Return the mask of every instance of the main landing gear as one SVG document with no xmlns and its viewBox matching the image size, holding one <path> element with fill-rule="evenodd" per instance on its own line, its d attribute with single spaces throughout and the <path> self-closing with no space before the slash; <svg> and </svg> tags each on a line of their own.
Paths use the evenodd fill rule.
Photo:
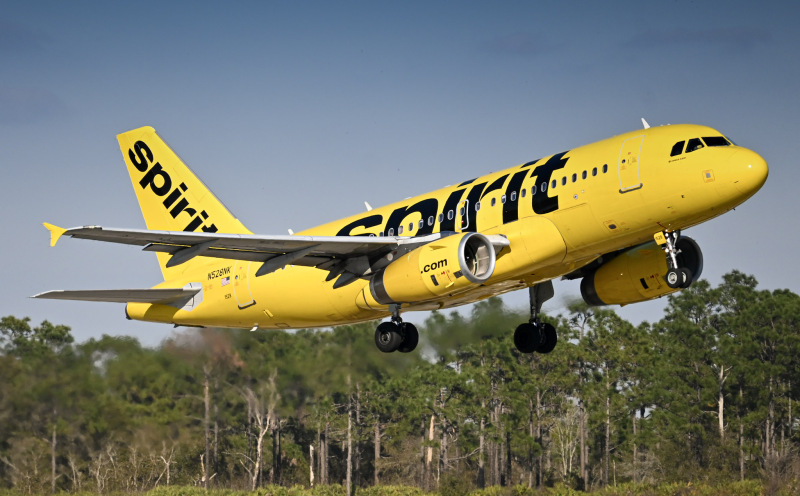
<svg viewBox="0 0 800 496">
<path fill-rule="evenodd" d="M 554 292 L 551 280 L 546 282 L 529 287 L 531 317 L 528 323 L 524 323 L 517 327 L 514 333 L 514 344 L 521 353 L 530 353 L 537 352 L 546 354 L 552 352 L 557 343 L 557 333 L 554 326 L 539 319 L 539 313 L 543 303 L 554 296 Z"/>
<path fill-rule="evenodd" d="M 675 289 L 681 288 L 686 289 L 691 285 L 694 275 L 690 269 L 679 266 L 677 256 L 681 251 L 675 247 L 680 237 L 680 231 L 662 231 L 663 240 L 659 235 L 656 235 L 657 241 L 666 252 L 668 271 L 665 277 L 666 282 L 669 287 Z"/>
<path fill-rule="evenodd" d="M 409 353 L 415 349 L 419 340 L 419 332 L 413 324 L 403 322 L 399 314 L 400 305 L 389 305 L 393 315 L 390 321 L 379 324 L 375 333 L 375 341 L 376 345 L 380 351 L 387 353 L 398 351 L 402 353 Z"/>
</svg>

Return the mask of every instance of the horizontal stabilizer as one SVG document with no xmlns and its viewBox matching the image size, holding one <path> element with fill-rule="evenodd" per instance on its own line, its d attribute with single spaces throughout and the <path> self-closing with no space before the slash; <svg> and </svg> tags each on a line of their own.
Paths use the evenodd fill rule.
<svg viewBox="0 0 800 496">
<path fill-rule="evenodd" d="M 102 302 L 125 303 L 144 303 L 169 304 L 182 300 L 187 301 L 199 292 L 201 288 L 195 289 L 171 288 L 156 288 L 154 289 L 116 289 L 94 290 L 57 290 L 45 292 L 32 296 L 32 298 L 65 300 L 91 301 Z"/>
</svg>

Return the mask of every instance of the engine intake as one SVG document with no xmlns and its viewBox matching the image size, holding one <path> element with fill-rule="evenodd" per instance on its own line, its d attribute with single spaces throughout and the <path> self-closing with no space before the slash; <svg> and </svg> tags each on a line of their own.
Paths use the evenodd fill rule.
<svg viewBox="0 0 800 496">
<path fill-rule="evenodd" d="M 376 303 L 383 305 L 421 302 L 456 293 L 487 281 L 494 272 L 496 257 L 494 247 L 487 237 L 478 233 L 464 233 L 443 238 L 420 247 L 397 259 L 373 276 L 369 285 L 369 292 Z"/>
</svg>

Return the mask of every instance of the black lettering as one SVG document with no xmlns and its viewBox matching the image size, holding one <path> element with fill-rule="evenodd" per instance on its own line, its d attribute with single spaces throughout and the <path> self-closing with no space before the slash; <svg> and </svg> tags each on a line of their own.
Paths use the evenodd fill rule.
<svg viewBox="0 0 800 496">
<path fill-rule="evenodd" d="M 424 220 L 430 216 L 435 216 L 437 212 L 438 204 L 437 200 L 432 198 L 428 198 L 417 203 L 411 206 L 401 207 L 392 212 L 386 224 L 386 230 L 393 229 L 399 232 L 398 227 L 403 224 L 406 217 L 413 213 L 419 213 Z M 424 223 L 423 227 L 418 230 L 417 235 L 423 235 L 432 233 L 433 227 Z"/>
<path fill-rule="evenodd" d="M 522 184 L 527 173 L 527 171 L 521 171 L 514 174 L 511 179 L 506 190 L 506 195 L 509 200 L 503 206 L 503 224 L 506 224 L 518 220 L 518 215 L 520 201 L 519 199 L 512 201 L 510 200 L 512 192 L 519 192 Z"/>
<path fill-rule="evenodd" d="M 148 184 L 154 193 L 159 196 L 163 196 L 168 193 L 172 185 L 171 179 L 168 173 L 164 171 L 160 163 L 156 162 L 144 176 L 140 181 L 140 186 L 145 189 Z M 157 176 L 161 177 L 162 183 L 160 186 L 156 186 L 155 179 Z"/>
<path fill-rule="evenodd" d="M 467 206 L 465 214 L 464 212 L 463 225 L 468 226 L 462 231 L 467 232 L 477 232 L 477 223 L 475 217 L 475 209 L 470 207 L 480 200 L 483 191 L 486 184 L 484 181 L 484 183 L 480 183 L 472 187 L 467 197 Z"/>
<path fill-rule="evenodd" d="M 183 192 L 187 191 L 188 187 L 184 183 L 179 184 L 180 189 L 176 187 L 169 196 L 165 199 L 163 203 L 166 208 L 169 208 L 177 199 Z M 175 215 L 172 216 L 175 217 Z"/>
<path fill-rule="evenodd" d="M 351 236 L 351 231 L 357 227 L 371 228 L 372 227 L 378 226 L 382 223 L 383 219 L 382 215 L 375 214 L 362 218 L 358 219 L 345 226 L 338 231 L 337 236 Z"/>
<path fill-rule="evenodd" d="M 459 190 L 456 190 L 451 193 L 446 201 L 442 212 L 445 216 L 443 221 L 440 223 L 439 230 L 441 232 L 455 231 L 455 219 L 448 219 L 447 213 L 452 210 L 455 210 L 465 190 L 464 188 Z M 467 181 L 468 183 L 472 181 Z"/>
<path fill-rule="evenodd" d="M 564 168 L 569 158 L 564 158 L 568 151 L 553 156 L 545 163 L 534 168 L 530 177 L 536 177 L 536 181 L 537 185 L 549 183 L 552 175 L 555 170 Z M 558 195 L 549 198 L 542 187 L 540 194 L 531 196 L 532 206 L 535 213 L 541 215 L 557 210 L 559 208 L 558 201 Z"/>
<path fill-rule="evenodd" d="M 134 166 L 141 172 L 145 172 L 152 161 L 153 163 L 153 156 L 152 152 L 146 144 L 142 141 L 138 141 L 134 144 L 134 148 L 128 152 L 129 157 Z M 136 160 L 137 156 L 139 160 Z"/>
<path fill-rule="evenodd" d="M 170 210 L 170 215 L 175 219 L 178 215 L 178 214 L 184 211 L 189 213 L 190 217 L 196 215 L 196 210 L 192 208 L 187 208 L 189 204 L 187 198 L 182 198 L 175 207 Z"/>
<path fill-rule="evenodd" d="M 423 268 L 423 273 L 425 273 L 436 270 L 443 267 L 447 267 L 447 259 L 443 259 L 436 262 L 430 264 L 426 264 Z"/>
<path fill-rule="evenodd" d="M 208 218 L 208 214 L 203 209 L 200 216 L 194 217 L 184 230 L 190 232 L 194 231 Z M 212 227 L 215 229 L 212 231 L 206 230 L 205 226 L 203 229 L 204 232 L 216 232 L 216 228 L 212 223 Z M 190 215 L 194 215 L 196 211 L 190 208 L 185 210 L 188 212 L 191 210 Z"/>
<path fill-rule="evenodd" d="M 506 179 L 509 175 L 504 175 L 491 183 L 481 194 L 480 198 L 482 199 L 488 194 L 493 191 L 500 190 Z"/>
</svg>

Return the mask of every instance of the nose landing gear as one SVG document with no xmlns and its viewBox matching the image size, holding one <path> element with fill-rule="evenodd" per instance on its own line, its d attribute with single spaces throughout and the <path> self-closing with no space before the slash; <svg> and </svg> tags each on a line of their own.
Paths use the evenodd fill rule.
<svg viewBox="0 0 800 496">
<path fill-rule="evenodd" d="M 655 240 L 665 251 L 667 260 L 668 270 L 665 276 L 665 281 L 670 288 L 677 289 L 686 289 L 691 285 L 694 275 L 690 269 L 684 267 L 680 267 L 678 261 L 678 255 L 682 252 L 676 247 L 677 243 L 680 238 L 680 231 L 664 231 L 655 235 Z"/>
</svg>

